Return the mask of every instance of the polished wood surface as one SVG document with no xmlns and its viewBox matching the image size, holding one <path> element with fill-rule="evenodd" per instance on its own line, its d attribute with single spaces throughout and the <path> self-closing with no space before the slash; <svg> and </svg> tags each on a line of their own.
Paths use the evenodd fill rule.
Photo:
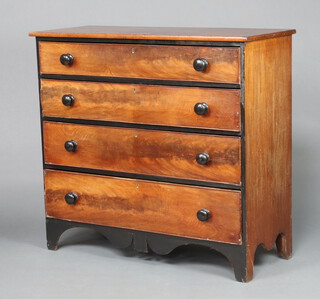
<svg viewBox="0 0 320 299">
<path fill-rule="evenodd" d="M 234 137 L 162 131 L 127 128 L 109 127 L 51 122 L 43 122 L 43 129 L 45 163 L 52 164 L 134 173 L 217 182 L 240 184 L 241 170 L 241 155 L 240 138 Z M 199 165 L 196 161 L 196 155 L 203 152 L 209 153 L 211 159 L 208 165 Z M 74 140 L 79 144 L 76 152 L 67 152 L 64 147 L 64 143 L 68 140 Z"/>
<path fill-rule="evenodd" d="M 160 233 L 188 237 L 205 239 L 236 244 L 241 244 L 241 208 L 240 191 L 231 191 L 208 188 L 161 183 L 90 175 L 46 170 L 45 175 L 45 192 L 46 212 L 47 216 L 74 221 Z M 204 208 L 208 209 L 212 215 L 207 221 L 198 221 L 197 216 L 197 211 Z M 76 192 L 79 198 L 74 204 L 68 205 L 64 199 L 65 193 Z"/>
<path fill-rule="evenodd" d="M 196 47 L 188 46 L 180 47 L 178 46 L 123 44 L 83 43 L 39 42 L 40 66 L 40 72 L 43 74 L 53 74 L 76 75 L 98 76 L 155 79 L 210 82 L 225 83 L 240 83 L 240 47 Z M 204 58 L 209 62 L 206 71 L 201 72 L 194 70 L 193 63 L 196 58 Z M 69 53 L 73 55 L 74 61 L 71 66 L 65 66 L 60 63 L 60 55 Z"/>
<path fill-rule="evenodd" d="M 246 182 L 246 219 L 247 241 L 247 261 L 248 281 L 252 278 L 254 255 L 257 245 L 262 244 L 269 251 L 277 241 L 279 255 L 289 259 L 292 249 L 291 214 L 291 117 L 291 36 L 257 42 L 247 43 L 245 51 L 245 63 L 246 67 L 245 74 L 245 102 L 246 120 L 245 124 L 246 140 L 245 160 Z"/>
<path fill-rule="evenodd" d="M 43 116 L 110 121 L 136 123 L 171 126 L 201 128 L 236 131 L 240 131 L 240 90 L 196 88 L 165 86 L 126 84 L 49 80 L 43 79 L 41 82 L 41 96 L 42 112 Z M 194 105 L 200 102 L 204 102 L 208 104 L 210 110 L 204 115 L 197 115 L 194 111 Z M 74 104 L 70 107 L 62 105 L 61 97 L 66 94 L 72 94 L 75 99 Z"/>
<path fill-rule="evenodd" d="M 218 41 L 239 42 L 243 42 L 289 35 L 294 34 L 296 31 L 292 29 L 259 29 L 237 28 L 204 28 L 178 27 L 174 28 L 170 27 L 142 27 L 108 26 L 84 26 L 82 27 L 77 27 L 43 31 L 33 32 L 29 34 L 30 36 L 47 37 L 74 38 L 99 38 L 122 39 L 134 39 L 157 40 L 179 40 L 202 41 Z"/>
<path fill-rule="evenodd" d="M 60 235 L 69 227 L 93 227 L 125 248 L 131 244 L 135 250 L 146 252 L 150 249 L 161 254 L 166 254 L 180 245 L 195 244 L 207 246 L 224 254 L 233 266 L 237 281 L 247 282 L 252 280 L 256 248 L 261 245 L 269 251 L 276 246 L 278 255 L 287 259 L 292 255 L 291 152 L 291 36 L 296 30 L 258 29 L 161 28 L 87 26 L 30 33 L 37 38 L 40 76 L 42 116 L 57 117 L 56 122 L 43 119 L 43 140 L 44 168 L 45 186 L 48 249 L 56 249 Z M 184 127 L 183 131 L 193 128 L 222 130 L 219 135 L 173 132 L 162 126 Z M 196 58 L 208 59 L 209 65 L 206 71 L 197 72 L 192 65 Z M 206 102 L 209 106 L 208 114 L 201 116 L 194 114 L 194 103 Z M 74 94 L 75 100 L 73 107 L 62 106 L 61 99 L 64 94 Z M 60 64 L 60 54 L 71 54 L 75 57 L 71 67 Z M 213 216 L 206 221 L 199 221 L 196 213 L 201 209 L 208 209 Z M 64 145 L 67 140 L 75 140 L 79 146 L 75 152 L 66 152 Z M 79 199 L 73 204 L 66 204 L 65 194 L 76 191 Z M 198 165 L 195 157 L 201 152 L 204 160 L 210 155 L 209 165 Z M 128 128 L 132 124 L 159 125 L 152 130 L 147 126 L 143 129 Z M 225 188 L 199 187 L 205 182 L 213 182 Z M 90 120 L 108 121 L 94 126 Z M 185 185 L 182 179 L 193 180 L 192 185 Z M 68 171 L 57 171 L 60 165 L 76 168 L 60 167 Z M 179 184 L 163 182 L 175 179 Z M 239 132 L 239 134 L 229 134 L 225 131 Z M 96 82 L 98 81 L 113 81 L 118 83 Z M 133 177 L 126 180 L 123 176 Z"/>
</svg>

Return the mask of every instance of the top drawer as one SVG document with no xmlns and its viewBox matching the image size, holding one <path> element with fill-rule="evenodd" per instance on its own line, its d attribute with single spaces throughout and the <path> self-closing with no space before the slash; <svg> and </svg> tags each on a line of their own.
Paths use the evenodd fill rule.
<svg viewBox="0 0 320 299">
<path fill-rule="evenodd" d="M 79 75 L 135 78 L 156 79 L 189 81 L 193 81 L 240 84 L 240 47 L 216 47 L 182 46 L 148 45 L 124 44 L 77 43 L 51 42 L 40 42 L 39 46 L 40 60 L 40 72 L 48 74 Z M 63 65 L 60 61 L 60 56 L 64 54 L 71 54 L 73 58 L 72 65 Z M 197 71 L 194 67 L 194 61 L 200 58 L 207 65 L 204 71 Z"/>
</svg>

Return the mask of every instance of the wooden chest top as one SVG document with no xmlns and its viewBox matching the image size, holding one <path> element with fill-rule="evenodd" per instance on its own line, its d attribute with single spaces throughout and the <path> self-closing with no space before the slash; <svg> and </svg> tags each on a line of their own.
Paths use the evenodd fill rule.
<svg viewBox="0 0 320 299">
<path fill-rule="evenodd" d="M 290 35 L 294 34 L 296 31 L 292 29 L 288 30 L 280 29 L 271 29 L 225 28 L 207 28 L 157 27 L 137 27 L 115 26 L 83 26 L 78 27 L 32 32 L 29 36 L 44 37 L 79 38 L 97 38 L 101 39 L 105 38 L 126 39 L 168 40 L 211 41 L 242 42 L 251 41 Z"/>
</svg>

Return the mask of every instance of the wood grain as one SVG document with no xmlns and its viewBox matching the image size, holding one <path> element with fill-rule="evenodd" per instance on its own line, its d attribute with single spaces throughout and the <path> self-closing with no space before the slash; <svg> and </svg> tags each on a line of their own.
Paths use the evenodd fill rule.
<svg viewBox="0 0 320 299">
<path fill-rule="evenodd" d="M 108 177 L 45 170 L 45 192 L 46 212 L 47 216 L 56 218 L 108 226 L 125 228 L 188 237 L 205 239 L 237 244 L 241 244 L 241 208 L 240 191 L 226 191 L 210 188 L 178 185 Z M 198 210 L 206 208 L 212 213 L 212 217 L 203 222 L 199 221 L 196 216 Z M 74 192 L 78 193 L 78 199 L 75 204 L 69 205 L 64 201 L 65 193 Z"/>
<path fill-rule="evenodd" d="M 46 42 L 39 42 L 40 66 L 40 73 L 46 74 L 84 75 L 91 76 L 121 77 L 132 78 L 162 79 L 173 80 L 194 81 L 228 83 L 240 83 L 240 47 L 195 47 L 187 46 L 181 47 L 177 46 L 124 44 L 82 43 Z M 198 72 L 193 67 L 193 61 L 198 58 L 205 58 L 208 62 L 208 66 L 205 72 Z M 74 55 L 74 63 L 70 66 L 65 66 L 60 63 L 60 56 L 67 53 Z"/>
<path fill-rule="evenodd" d="M 43 122 L 43 130 L 45 163 L 50 164 L 61 165 L 135 173 L 209 181 L 218 182 L 240 184 L 241 165 L 240 138 L 187 133 L 171 132 L 125 128 L 70 124 L 51 122 Z M 206 152 L 212 157 L 208 165 L 199 165 L 196 161 L 196 154 Z M 69 153 L 63 148 L 66 140 L 75 140 L 78 144 L 78 151 Z"/>
<path fill-rule="evenodd" d="M 43 31 L 33 32 L 29 34 L 30 36 L 47 37 L 70 38 L 94 38 L 119 39 L 170 40 L 205 41 L 218 41 L 241 42 L 284 36 L 294 34 L 296 31 L 292 29 L 264 29 L 242 28 L 193 28 L 189 27 L 185 28 L 181 27 L 137 27 L 115 26 L 84 26 L 80 27 L 67 28 Z"/>
<path fill-rule="evenodd" d="M 110 121 L 135 123 L 172 126 L 202 128 L 236 131 L 240 131 L 240 90 L 196 88 L 165 86 L 87 82 L 49 80 L 43 79 L 41 82 L 41 94 L 42 112 L 43 116 Z M 204 102 L 208 104 L 210 110 L 204 115 L 197 115 L 194 111 L 194 105 L 200 102 Z M 73 106 L 69 107 L 62 104 L 61 97 L 66 94 L 71 94 L 76 98 Z"/>
<path fill-rule="evenodd" d="M 277 238 L 279 254 L 287 258 L 291 256 L 292 247 L 291 216 L 291 100 L 291 36 L 255 42 L 247 43 L 245 51 L 245 63 L 246 67 L 245 74 L 245 108 L 246 118 L 245 123 L 246 141 L 245 160 L 246 182 L 246 219 L 247 241 L 247 258 L 248 280 L 252 279 L 252 274 L 254 255 L 257 245 L 263 244 L 266 249 L 272 249 Z"/>
</svg>

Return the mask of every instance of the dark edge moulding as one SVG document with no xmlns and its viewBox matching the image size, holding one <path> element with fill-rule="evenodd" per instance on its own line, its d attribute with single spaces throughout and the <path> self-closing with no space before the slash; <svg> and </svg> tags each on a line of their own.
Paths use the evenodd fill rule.
<svg viewBox="0 0 320 299">
<path fill-rule="evenodd" d="M 135 179 L 139 180 L 143 180 L 157 182 L 169 183 L 196 186 L 217 188 L 221 189 L 234 190 L 242 190 L 242 186 L 233 184 L 221 183 L 206 181 L 193 180 L 168 177 L 161 176 L 132 173 L 112 171 L 96 169 L 69 166 L 50 164 L 45 164 L 43 169 L 65 171 L 89 174 L 114 177 Z"/>
<path fill-rule="evenodd" d="M 225 83 L 216 83 L 206 82 L 188 81 L 166 80 L 145 79 L 137 78 L 128 78 L 112 77 L 96 76 L 74 75 L 68 75 L 46 74 L 40 74 L 41 79 L 65 80 L 80 81 L 98 82 L 115 83 L 138 84 L 151 85 L 157 85 L 191 87 L 213 88 L 228 89 L 241 89 L 241 84 Z"/>
<path fill-rule="evenodd" d="M 117 127 L 138 129 L 167 131 L 188 133 L 207 134 L 221 136 L 229 136 L 240 137 L 242 132 L 234 131 L 218 130 L 197 128 L 181 127 L 168 126 L 158 125 L 154 125 L 135 123 L 130 123 L 107 121 L 95 120 L 81 119 L 67 118 L 53 117 L 49 117 L 45 116 L 41 118 L 43 121 L 58 122 L 73 124 L 91 125 L 96 126 Z"/>
<path fill-rule="evenodd" d="M 239 253 L 235 253 L 239 255 L 238 260 L 242 256 L 243 258 L 239 262 L 240 267 L 246 270 L 247 261 L 246 250 L 247 243 L 246 222 L 246 199 L 245 194 L 246 194 L 245 157 L 245 83 L 245 43 L 242 43 L 240 47 L 240 56 L 241 84 L 242 88 L 241 89 L 241 106 L 240 104 L 241 110 L 241 179 L 242 185 L 241 200 L 242 222 L 242 242 L 240 246 L 241 248 Z M 238 274 L 235 266 L 234 268 L 235 276 L 238 281 L 245 281 L 246 277 L 246 272 L 241 272 L 244 270 L 239 270 Z"/>
<path fill-rule="evenodd" d="M 237 281 L 244 281 L 246 276 L 246 215 L 244 211 L 246 206 L 245 199 L 245 119 L 244 98 L 245 94 L 244 87 L 244 62 L 245 42 L 208 42 L 186 41 L 121 40 L 115 39 L 94 39 L 72 38 L 46 38 L 36 37 L 37 62 L 39 95 L 42 153 L 43 169 L 49 169 L 74 171 L 78 171 L 82 169 L 45 164 L 43 137 L 43 123 L 41 101 L 41 78 L 45 79 L 76 80 L 86 80 L 90 77 L 81 76 L 45 75 L 40 74 L 39 41 L 66 42 L 78 42 L 140 44 L 156 45 L 207 46 L 240 47 L 241 51 L 241 84 L 237 84 L 209 83 L 203 82 L 204 85 L 198 87 L 229 88 L 234 88 L 241 89 L 241 133 L 237 136 L 241 136 L 241 179 L 242 185 L 238 186 L 212 183 L 210 187 L 214 187 L 224 189 L 241 190 L 242 214 L 242 243 L 238 245 L 198 239 L 186 238 L 168 235 L 129 230 L 121 228 L 113 228 L 85 223 L 75 222 L 60 219 L 50 218 L 46 218 L 46 227 L 48 244 L 48 249 L 55 250 L 57 249 L 59 239 L 62 233 L 67 230 L 74 227 L 81 227 L 94 229 L 103 234 L 110 234 L 109 238 L 113 243 L 122 242 L 122 239 L 125 234 L 131 234 L 131 239 L 130 244 L 126 244 L 122 248 L 129 247 L 133 242 L 133 248 L 137 251 L 148 252 L 148 248 L 159 254 L 168 254 L 174 249 L 180 246 L 192 244 L 206 246 L 219 252 L 227 258 L 233 267 L 235 276 Z M 137 83 L 146 84 L 152 84 L 161 83 L 166 85 L 172 82 L 175 84 L 188 84 L 185 86 L 198 86 L 191 84 L 194 82 L 151 80 L 143 80 L 137 79 Z M 104 80 L 107 78 L 101 77 L 91 77 L 98 80 Z M 202 186 L 200 181 L 190 181 L 196 183 L 196 186 Z M 135 83 L 131 79 L 128 83 Z M 189 184 L 183 180 L 182 184 Z M 108 82 L 106 81 L 97 81 L 100 82 Z M 93 173 L 91 169 L 89 173 Z"/>
<path fill-rule="evenodd" d="M 103 39 L 95 38 L 75 38 L 53 37 L 36 37 L 36 41 L 57 42 L 68 42 L 91 43 L 98 43 L 133 44 L 157 45 L 166 45 L 189 46 L 205 46 L 212 47 L 216 46 L 225 47 L 239 47 L 245 42 L 229 42 L 197 41 L 179 40 L 173 41 L 175 40 L 154 40 L 132 39 L 109 39 L 101 38 Z"/>
</svg>

